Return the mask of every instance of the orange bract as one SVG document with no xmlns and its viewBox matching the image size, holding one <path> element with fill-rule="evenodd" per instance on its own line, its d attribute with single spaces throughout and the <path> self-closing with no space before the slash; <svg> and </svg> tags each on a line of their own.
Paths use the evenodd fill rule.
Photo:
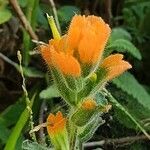
<svg viewBox="0 0 150 150">
<path fill-rule="evenodd" d="M 72 75 L 76 77 L 80 76 L 81 72 L 80 65 L 76 59 L 72 56 L 68 54 L 62 53 L 64 52 L 59 52 L 59 53 L 53 50 L 51 52 L 52 58 L 52 62 L 54 66 L 55 66 L 63 72 L 61 73 L 64 73 L 66 75 Z"/>
<path fill-rule="evenodd" d="M 56 116 L 52 114 L 49 115 L 47 119 L 47 130 L 50 136 L 52 136 L 56 134 L 58 134 L 64 130 L 66 126 L 66 117 L 65 119 L 60 111 L 56 114 Z"/>
<path fill-rule="evenodd" d="M 50 47 L 47 45 L 41 45 L 40 48 L 40 52 L 44 60 L 48 63 L 52 62 L 51 61 Z"/>
<path fill-rule="evenodd" d="M 96 63 L 102 54 L 107 41 L 110 34 L 110 30 L 109 26 L 99 17 L 94 16 L 90 16 L 86 17 L 84 16 L 77 15 L 73 17 L 71 24 L 69 28 L 68 35 L 67 40 L 68 38 L 68 45 L 73 49 L 77 49 L 80 57 L 80 61 L 83 63 Z"/>
<path fill-rule="evenodd" d="M 49 46 L 53 46 L 56 51 L 58 52 L 62 51 L 65 52 L 67 44 L 66 46 L 66 35 L 65 35 L 63 36 L 59 39 L 53 39 L 49 40 Z"/>
<path fill-rule="evenodd" d="M 133 67 L 126 61 L 122 60 L 123 59 L 123 55 L 119 54 L 113 54 L 115 55 L 111 55 L 104 59 L 104 60 L 100 66 L 100 67 L 105 68 L 108 72 L 107 79 L 110 80 L 118 76 L 124 72 L 125 71 Z"/>
<path fill-rule="evenodd" d="M 45 46 L 46 45 L 42 45 L 40 48 L 40 51 L 42 56 L 48 65 L 52 66 L 61 70 L 63 74 L 68 75 L 77 76 L 75 77 L 80 76 L 81 72 L 81 70 L 79 62 L 71 55 L 65 52 L 65 36 L 63 36 L 60 40 L 56 40 L 54 39 L 50 40 L 49 45 Z"/>
<path fill-rule="evenodd" d="M 81 106 L 83 106 L 81 107 L 87 110 L 90 110 L 95 108 L 96 106 L 96 102 L 92 99 L 88 99 L 84 101 Z"/>
</svg>

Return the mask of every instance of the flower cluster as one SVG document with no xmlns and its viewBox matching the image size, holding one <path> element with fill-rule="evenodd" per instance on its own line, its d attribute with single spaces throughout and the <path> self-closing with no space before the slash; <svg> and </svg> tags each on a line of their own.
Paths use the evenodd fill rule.
<svg viewBox="0 0 150 150">
<path fill-rule="evenodd" d="M 105 58 L 104 57 L 105 48 L 109 38 L 111 31 L 109 25 L 104 22 L 102 18 L 94 16 L 87 16 L 75 15 L 72 20 L 70 24 L 69 28 L 66 34 L 62 36 L 60 36 L 54 23 L 53 20 L 49 20 L 50 25 L 53 33 L 54 39 L 51 39 L 48 44 L 42 45 L 40 47 L 40 52 L 43 58 L 50 69 L 57 89 L 62 97 L 69 105 L 72 111 L 68 116 L 69 120 L 65 119 L 59 111 L 56 115 L 50 114 L 47 120 L 48 126 L 47 125 L 48 132 L 52 141 L 54 145 L 67 145 L 67 140 L 72 141 L 71 139 L 68 139 L 68 134 L 73 132 L 71 130 L 72 123 L 77 127 L 82 128 L 83 133 L 78 133 L 78 137 L 84 140 L 83 135 L 87 129 L 93 129 L 88 127 L 90 120 L 97 118 L 103 112 L 107 112 L 112 106 L 108 104 L 104 106 L 97 100 L 97 96 L 100 90 L 104 86 L 107 81 L 111 80 L 121 74 L 128 69 L 132 67 L 128 62 L 123 60 L 123 54 L 113 54 Z M 66 129 L 66 120 L 69 125 L 69 129 Z"/>
</svg>

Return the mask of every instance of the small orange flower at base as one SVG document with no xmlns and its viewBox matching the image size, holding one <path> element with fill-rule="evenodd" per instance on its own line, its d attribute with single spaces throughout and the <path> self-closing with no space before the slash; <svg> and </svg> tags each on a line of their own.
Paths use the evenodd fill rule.
<svg viewBox="0 0 150 150">
<path fill-rule="evenodd" d="M 107 80 L 110 80 L 120 75 L 127 70 L 133 67 L 126 61 L 122 60 L 123 59 L 123 55 L 121 54 L 114 54 L 112 55 L 111 55 L 104 59 L 101 65 L 99 66 L 102 68 L 106 69 L 107 73 Z"/>
<path fill-rule="evenodd" d="M 57 134 L 63 130 L 65 128 L 66 124 L 66 118 L 63 118 L 63 116 L 61 112 L 58 112 L 56 115 L 56 116 L 52 114 L 49 115 L 47 119 L 47 125 L 48 123 L 47 128 L 49 135 L 53 135 Z"/>
<path fill-rule="evenodd" d="M 81 105 L 82 108 L 88 110 L 90 110 L 95 109 L 97 104 L 96 103 L 93 99 L 87 99 L 84 101 L 83 102 Z"/>
<path fill-rule="evenodd" d="M 68 145 L 69 147 L 68 135 L 66 127 L 66 123 L 67 119 L 63 117 L 62 113 L 60 111 L 55 115 L 52 114 L 52 113 L 48 116 L 47 121 L 47 130 L 52 142 L 52 143 L 56 149 L 61 149 L 59 148 L 64 149 L 69 150 L 69 149 Z"/>
</svg>

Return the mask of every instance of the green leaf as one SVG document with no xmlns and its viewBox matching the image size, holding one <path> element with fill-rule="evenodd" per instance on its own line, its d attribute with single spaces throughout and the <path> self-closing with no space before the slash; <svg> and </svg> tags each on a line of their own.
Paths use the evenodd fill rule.
<svg viewBox="0 0 150 150">
<path fill-rule="evenodd" d="M 69 88 L 64 76 L 63 75 L 59 70 L 55 68 L 51 68 L 52 75 L 54 80 L 54 82 L 61 96 L 68 104 L 72 105 L 76 105 L 77 101 L 77 97 L 76 92 L 74 92 Z"/>
<path fill-rule="evenodd" d="M 147 109 L 146 109 L 138 103 L 138 101 L 131 96 L 126 96 L 126 103 L 124 104 L 122 104 L 131 115 L 132 113 L 132 115 L 139 123 L 142 127 L 148 131 L 150 131 L 150 127 L 149 126 L 145 126 L 147 122 L 143 121 L 146 120 L 148 120 L 150 115 L 150 111 Z M 131 129 L 137 130 L 137 128 L 135 124 L 131 121 L 129 117 L 124 114 L 124 112 L 123 112 L 119 109 L 115 108 L 115 116 L 119 122 L 128 128 Z"/>
<path fill-rule="evenodd" d="M 50 99 L 56 97 L 60 97 L 59 91 L 57 89 L 55 85 L 53 85 L 51 86 L 46 89 L 42 91 L 41 90 L 40 97 L 40 98 L 45 99 Z"/>
<path fill-rule="evenodd" d="M 0 11 L 0 24 L 2 24 L 6 22 L 10 19 L 12 15 L 10 11 L 7 9 L 3 9 L 1 10 Z"/>
<path fill-rule="evenodd" d="M 133 144 L 131 144 L 129 149 L 132 150 L 148 150 L 146 145 L 148 144 L 145 144 L 145 143 L 141 141 L 136 141 L 138 142 L 133 142 Z"/>
<path fill-rule="evenodd" d="M 25 125 L 29 117 L 30 113 L 28 109 L 29 108 L 25 108 L 25 109 L 20 116 L 18 121 L 13 129 L 13 130 L 10 135 L 6 144 L 4 150 L 15 150 L 15 148 L 17 141 L 21 134 L 21 132 L 23 129 L 23 128 Z M 30 104 L 30 106 L 31 108 L 35 97 L 35 94 L 32 98 L 32 100 Z"/>
<path fill-rule="evenodd" d="M 147 132 L 143 127 L 136 119 L 123 105 L 119 103 L 119 101 L 114 98 L 106 89 L 102 89 L 104 90 L 106 95 L 108 98 L 110 102 L 112 102 L 113 105 L 119 109 L 121 110 L 119 111 L 122 111 L 130 120 L 131 118 L 131 120 L 138 128 L 139 129 L 144 133 L 146 137 L 150 140 L 150 136 Z"/>
<path fill-rule="evenodd" d="M 91 109 L 85 109 L 81 107 L 83 106 L 79 107 L 71 117 L 71 121 L 77 126 L 81 127 L 86 125 L 87 124 L 91 121 L 93 117 L 95 117 L 98 112 L 98 109 L 97 108 Z"/>
<path fill-rule="evenodd" d="M 22 145 L 22 149 L 25 150 L 53 150 L 55 149 L 44 147 L 46 146 L 41 145 L 36 142 L 28 141 L 30 140 L 25 140 Z"/>
<path fill-rule="evenodd" d="M 120 39 L 123 39 L 131 41 L 132 39 L 132 38 L 129 32 L 124 29 L 120 27 L 115 27 L 117 28 L 113 28 L 111 33 L 110 40 L 113 41 Z"/>
<path fill-rule="evenodd" d="M 6 128 L 6 127 L 3 123 L 3 119 L 2 121 L 0 117 L 0 141 L 2 141 L 2 143 L 6 143 L 7 140 L 10 133 L 10 130 Z"/>
<path fill-rule="evenodd" d="M 22 144 L 25 139 L 23 135 L 23 132 L 18 139 L 15 147 L 15 150 L 22 150 Z"/>
<path fill-rule="evenodd" d="M 112 82 L 119 88 L 122 89 L 122 90 L 130 95 L 131 95 L 136 99 L 137 99 L 140 104 L 145 108 L 146 108 L 150 110 L 150 96 L 147 92 L 141 84 L 140 86 L 140 83 L 136 80 L 134 76 L 128 72 L 125 73 L 119 77 L 114 79 Z"/>
<path fill-rule="evenodd" d="M 33 67 L 23 67 L 24 75 L 28 77 L 37 78 L 43 78 L 44 77 L 44 73 L 40 71 Z"/>
<path fill-rule="evenodd" d="M 79 14 L 80 12 L 79 8 L 78 8 L 74 6 L 62 6 L 64 7 L 60 7 L 57 12 L 58 12 L 58 15 L 60 19 L 62 22 L 66 22 L 66 23 L 70 21 L 72 17 L 76 14 Z"/>
<path fill-rule="evenodd" d="M 24 8 L 25 7 L 27 6 L 28 0 L 19 0 L 19 5 Z"/>
<path fill-rule="evenodd" d="M 4 110 L 0 115 L 0 119 L 3 120 L 4 125 L 7 127 L 8 127 L 16 123 L 20 115 L 24 109 L 25 107 L 24 103 L 20 102 L 16 102 L 15 104 L 11 105 Z"/>
<path fill-rule="evenodd" d="M 48 29 L 49 27 L 49 26 L 46 16 L 45 18 L 45 14 L 46 12 L 50 14 L 51 13 L 47 10 L 43 11 L 45 10 L 42 10 L 42 5 L 44 4 L 42 4 L 38 7 L 37 14 L 37 21 L 38 25 L 43 27 L 44 29 Z"/>
<path fill-rule="evenodd" d="M 87 141 L 92 138 L 92 137 L 98 128 L 100 126 L 104 123 L 104 119 L 103 121 L 102 118 L 98 115 L 96 116 L 92 119 L 90 123 L 83 127 L 79 128 L 78 138 L 80 139 L 80 143 L 81 141 L 82 143 Z"/>
<path fill-rule="evenodd" d="M 121 52 L 125 53 L 126 52 L 130 54 L 134 57 L 140 60 L 141 60 L 142 57 L 141 54 L 137 48 L 129 41 L 122 39 L 118 39 L 110 43 L 109 44 L 106 48 L 106 52 L 107 54 L 105 55 L 108 55 L 114 51 Z"/>
</svg>

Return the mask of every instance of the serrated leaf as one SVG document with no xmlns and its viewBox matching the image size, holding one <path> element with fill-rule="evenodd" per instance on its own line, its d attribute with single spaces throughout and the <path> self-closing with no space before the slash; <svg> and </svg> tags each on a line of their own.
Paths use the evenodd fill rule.
<svg viewBox="0 0 150 150">
<path fill-rule="evenodd" d="M 121 103 L 119 103 L 119 101 L 114 98 L 106 89 L 104 89 L 105 93 L 110 101 L 111 103 L 112 101 L 112 104 L 125 114 L 130 120 L 131 118 L 131 120 L 138 128 L 139 129 L 144 133 L 146 137 L 150 140 L 150 136 L 144 128 L 136 119 Z"/>
<path fill-rule="evenodd" d="M 2 24 L 6 22 L 10 19 L 12 15 L 11 12 L 7 9 L 2 9 L 0 12 L 0 24 Z"/>
<path fill-rule="evenodd" d="M 150 127 L 149 126 L 145 126 L 145 124 L 144 120 L 145 120 L 149 119 L 150 111 L 149 111 L 141 106 L 137 101 L 137 100 L 130 96 L 127 96 L 126 99 L 127 102 L 126 103 L 128 104 L 124 105 L 123 105 L 130 114 L 132 114 L 133 117 L 139 122 L 142 127 L 148 131 L 150 131 Z M 116 108 L 115 111 L 115 116 L 119 122 L 128 128 L 132 129 L 137 130 L 137 128 L 135 124 L 130 120 L 128 116 L 127 116 L 120 110 Z"/>
<path fill-rule="evenodd" d="M 79 129 L 78 138 L 79 138 L 81 142 L 85 142 L 92 138 L 92 137 L 98 128 L 98 127 L 104 123 L 104 119 L 103 121 L 102 118 L 98 115 L 94 117 L 89 124 Z"/>
<path fill-rule="evenodd" d="M 42 91 L 41 90 L 40 97 L 40 98 L 45 99 L 50 99 L 56 97 L 60 97 L 59 91 L 57 89 L 55 85 L 53 85 L 51 86 L 46 89 Z"/>
<path fill-rule="evenodd" d="M 122 89 L 122 90 L 130 95 L 131 95 L 136 99 L 137 99 L 140 104 L 145 108 L 146 108 L 150 110 L 150 96 L 147 92 L 141 84 L 140 86 L 140 83 L 136 80 L 134 76 L 128 72 L 125 73 L 119 77 L 115 79 L 112 81 L 118 88 Z"/>
<path fill-rule="evenodd" d="M 25 150 L 53 150 L 55 149 L 44 147 L 46 146 L 41 145 L 36 142 L 28 141 L 30 140 L 25 140 L 22 145 L 22 149 Z"/>
<path fill-rule="evenodd" d="M 107 54 L 105 55 L 108 55 L 114 51 L 121 52 L 125 53 L 126 52 L 130 54 L 134 57 L 140 60 L 141 60 L 142 57 L 141 54 L 137 48 L 129 41 L 123 39 L 119 39 L 117 40 L 116 40 L 110 43 L 106 48 L 106 52 Z"/>
<path fill-rule="evenodd" d="M 113 28 L 111 33 L 110 40 L 113 41 L 120 39 L 123 39 L 131 41 L 132 39 L 132 38 L 129 32 L 125 30 L 126 29 L 119 27 L 115 27 L 117 28 Z"/>
</svg>

